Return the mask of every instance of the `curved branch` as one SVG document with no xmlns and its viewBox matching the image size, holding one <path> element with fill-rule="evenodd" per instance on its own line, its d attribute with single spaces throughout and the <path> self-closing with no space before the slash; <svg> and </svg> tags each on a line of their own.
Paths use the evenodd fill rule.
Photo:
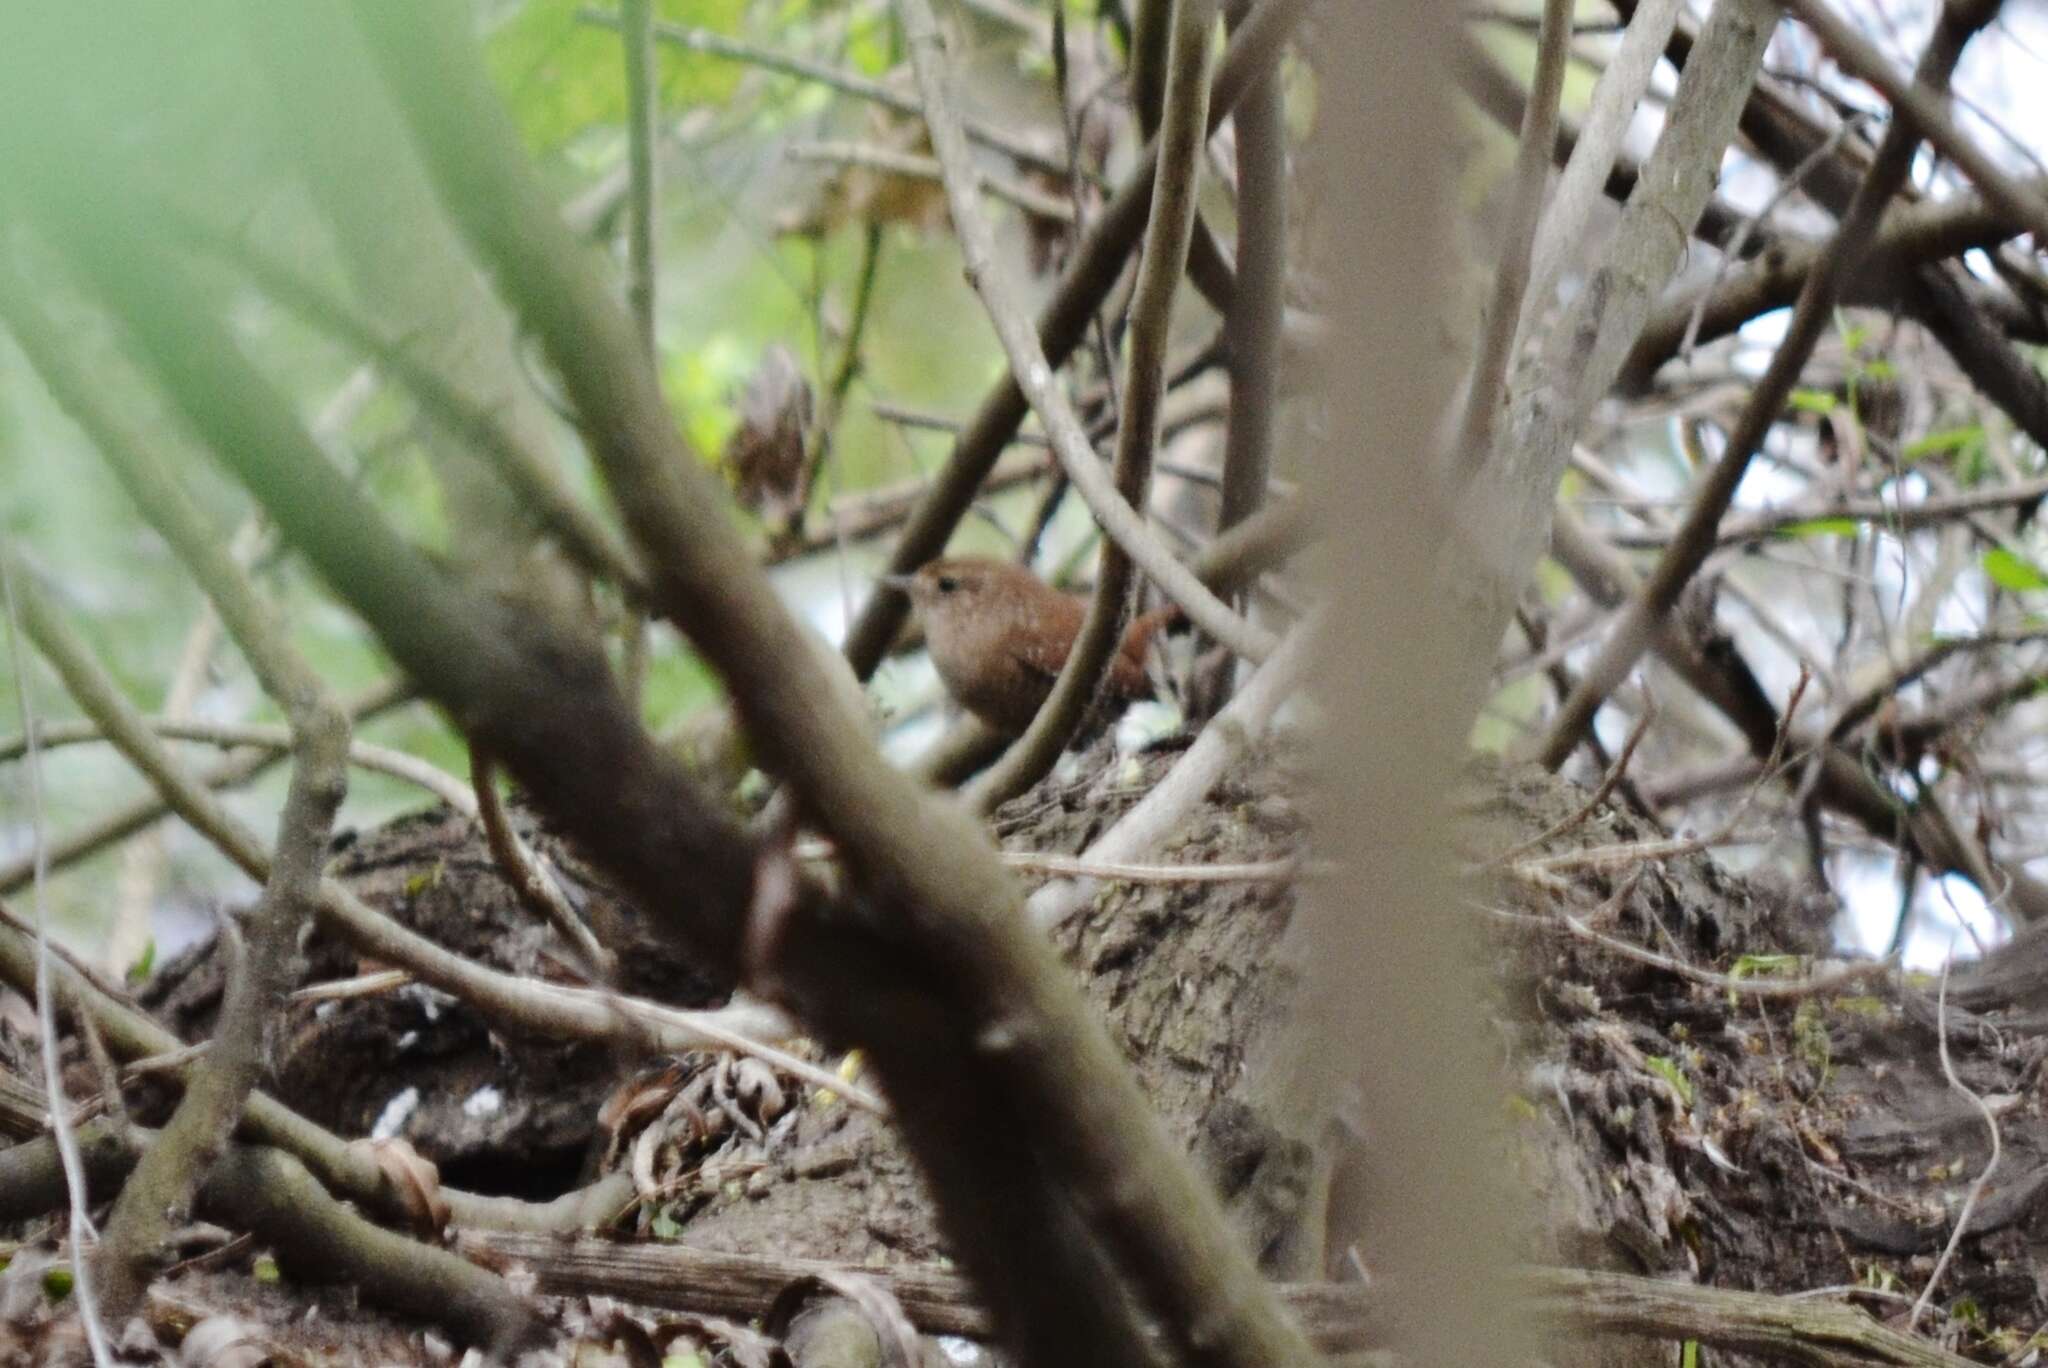
<svg viewBox="0 0 2048 1368">
<path fill-rule="evenodd" d="M 418 757 L 380 745 L 351 740 L 347 760 L 356 767 L 414 784 L 465 817 L 477 817 L 474 794 L 452 774 Z M 230 748 L 255 747 L 277 758 L 290 751 L 292 743 L 290 728 L 281 724 L 204 722 L 180 718 L 142 718 L 143 724 L 162 738 Z M 112 740 L 98 726 L 87 720 L 40 726 L 35 733 L 37 748 L 45 750 Z M 0 764 L 18 760 L 26 751 L 26 737 L 17 735 L 0 738 Z M 359 715 L 359 709 L 350 708 L 351 716 Z"/>
<path fill-rule="evenodd" d="M 109 810 L 69 832 L 46 841 L 43 859 L 47 871 L 62 870 L 146 829 L 172 812 L 170 802 L 153 790 Z M 233 790 L 251 782 L 279 762 L 289 751 L 249 749 L 193 776 L 194 785 L 205 791 Z M 415 700 L 416 692 L 408 681 L 387 678 L 345 704 L 353 723 L 360 723 Z M 34 861 L 32 852 L 0 864 L 0 898 L 20 891 L 32 878 Z"/>
<path fill-rule="evenodd" d="M 1675 353 L 1695 314 L 1700 318 L 1694 341 L 1707 342 L 1731 333 L 1756 316 L 1791 305 L 1827 249 L 1826 242 L 1789 242 L 1764 253 L 1727 278 L 1675 296 L 1663 302 L 1635 344 L 1615 384 L 1627 391 L 1645 388 L 1658 367 Z M 1941 201 L 1903 205 L 1886 214 L 1866 256 L 1842 284 L 1845 301 L 1882 305 L 1896 301 L 1907 285 L 1911 267 L 2003 243 L 2025 230 L 1982 195 L 1968 194 Z M 2048 177 L 2029 183 L 2048 194 Z"/>
<path fill-rule="evenodd" d="M 1833 13 L 1822 0 L 1782 0 L 1786 8 L 1810 28 L 1844 70 L 1881 92 L 1903 122 L 1962 170 L 2000 211 L 2031 233 L 2038 244 L 2048 244 L 2048 198 L 2038 185 L 2025 185 L 2001 169 L 1972 138 L 1963 133 L 1942 107 L 1947 97 L 1947 74 L 1931 72 L 1924 63 L 1910 78 L 1901 76 L 1876 48 Z M 1993 18 L 1999 6 L 1986 0 L 1949 0 L 1943 6 L 1943 21 L 1981 27 Z"/>
<path fill-rule="evenodd" d="M 1145 507 L 1158 437 L 1172 308 L 1194 222 L 1205 124 L 1209 35 L 1216 13 L 1215 0 L 1179 0 L 1173 9 L 1156 188 L 1129 314 L 1128 353 L 1113 478 L 1117 493 L 1132 509 Z M 1081 627 L 1047 699 L 1019 741 L 966 794 L 971 804 L 986 813 L 1030 786 L 1050 770 L 1081 725 L 1121 644 L 1133 586 L 1132 557 L 1122 544 L 1105 542 L 1094 592 Z M 947 81 L 935 41 L 911 46 L 937 148 L 948 146 L 942 127 L 954 116 L 941 100 Z M 963 206 L 955 199 L 956 225 Z M 985 290 L 992 311 L 998 301 Z"/>
<path fill-rule="evenodd" d="M 1180 564 L 1118 490 L 1115 479 L 1098 458 L 1014 292 L 996 267 L 992 236 L 976 201 L 979 178 L 951 108 L 939 57 L 936 24 L 925 6 L 905 12 L 905 23 L 926 106 L 935 149 L 946 172 L 947 194 L 967 278 L 981 295 L 1017 381 L 1043 425 L 1066 472 L 1106 532 L 1198 626 L 1235 653 L 1253 661 L 1263 660 L 1273 647 L 1270 635 L 1242 619 Z M 1161 160 L 1156 142 L 1146 165 L 1156 175 Z M 900 597 L 899 591 L 884 591 L 876 601 Z"/>
<path fill-rule="evenodd" d="M 1049 365 L 1063 364 L 1082 339 L 1098 306 L 1114 285 L 1145 224 L 1157 163 L 1150 148 L 1084 236 L 1037 324 L 1037 335 Z M 907 575 L 939 554 L 1029 408 L 1013 370 L 986 395 L 955 443 L 946 465 L 895 546 L 885 571 Z M 1210 131 L 1274 62 L 1310 0 L 1265 0 L 1231 40 L 1217 71 L 1210 98 Z M 863 679 L 881 662 L 908 612 L 908 599 L 897 592 L 872 595 L 848 632 L 843 653 Z"/>
<path fill-rule="evenodd" d="M 1628 607 L 1558 713 L 1538 749 L 1537 759 L 1554 770 L 1575 748 L 1604 700 L 1650 645 L 1655 623 L 1663 619 L 1712 549 L 1717 528 L 1753 456 L 1772 427 L 1829 320 L 1843 282 L 1868 251 L 1884 207 L 1904 183 L 1920 138 L 1908 120 L 1890 125 L 1824 256 L 1804 283 L 1786 333 L 1727 440 L 1722 457 L 1697 490 L 1674 542 Z M 1976 3 L 1969 11 L 1954 3 L 1945 5 L 1916 75 L 1935 87 L 1945 85 L 1966 43 L 1997 8 Z"/>
</svg>

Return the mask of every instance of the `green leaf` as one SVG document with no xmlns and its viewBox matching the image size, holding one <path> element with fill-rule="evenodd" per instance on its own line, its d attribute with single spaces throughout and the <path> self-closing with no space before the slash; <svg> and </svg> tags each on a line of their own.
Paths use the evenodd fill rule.
<svg viewBox="0 0 2048 1368">
<path fill-rule="evenodd" d="M 1669 1058 L 1660 1055 L 1647 1057 L 1646 1061 L 1651 1070 L 1667 1081 L 1679 1094 L 1682 1102 L 1689 1108 L 1692 1104 L 1694 1095 L 1692 1086 L 1679 1065 Z"/>
<path fill-rule="evenodd" d="M 1777 530 L 1777 536 L 1789 538 L 1801 538 L 1820 535 L 1832 535 L 1853 536 L 1859 532 L 1861 526 L 1857 519 L 1846 517 L 1824 517 L 1804 520 L 1784 525 Z"/>
<path fill-rule="evenodd" d="M 677 1240 L 681 1233 L 681 1227 L 674 1217 L 671 1208 L 666 1205 L 655 1210 L 650 1221 L 650 1230 L 659 1240 Z"/>
<path fill-rule="evenodd" d="M 1805 388 L 1793 390 L 1788 399 L 1789 406 L 1796 411 L 1825 415 L 1832 413 L 1838 404 L 1837 396 L 1830 391 Z"/>
<path fill-rule="evenodd" d="M 41 1278 L 42 1291 L 49 1302 L 62 1301 L 72 1293 L 74 1284 L 74 1272 L 68 1265 L 58 1264 L 44 1269 Z"/>
<path fill-rule="evenodd" d="M 1933 455 L 1966 451 L 1983 442 L 1985 434 L 1980 423 L 1931 432 L 1905 445 L 1901 451 L 1902 458 L 1909 463 Z"/>
<path fill-rule="evenodd" d="M 140 954 L 125 972 L 126 981 L 132 985 L 138 985 L 146 981 L 152 972 L 157 949 L 156 943 L 153 938 L 147 941 Z"/>
<path fill-rule="evenodd" d="M 1802 963 L 1799 956 L 1788 954 L 1745 954 L 1737 959 L 1730 972 L 1730 977 L 1737 980 L 1754 977 L 1775 977 L 1796 973 Z M 1732 987 L 1728 995 L 1731 1009 L 1738 1003 L 1740 993 Z"/>
<path fill-rule="evenodd" d="M 2048 589 L 2048 573 L 2031 561 L 2005 548 L 1992 548 L 1984 554 L 1982 565 L 1985 573 L 1998 587 L 2014 592 L 2025 592 Z"/>
<path fill-rule="evenodd" d="M 251 1268 L 252 1277 L 259 1283 L 274 1284 L 281 1282 L 282 1278 L 281 1270 L 274 1257 L 268 1254 L 259 1255 L 252 1263 Z"/>
<path fill-rule="evenodd" d="M 622 126 L 626 109 L 620 36 L 610 28 L 581 22 L 584 0 L 531 0 L 489 34 L 484 47 L 488 66 L 531 150 L 551 153 L 594 126 Z M 670 43 L 656 43 L 662 107 L 671 111 L 691 105 L 723 103 L 746 71 L 739 63 L 687 52 Z M 667 0 L 656 8 L 660 19 L 722 32 L 733 32 L 742 11 L 740 0 Z"/>
</svg>

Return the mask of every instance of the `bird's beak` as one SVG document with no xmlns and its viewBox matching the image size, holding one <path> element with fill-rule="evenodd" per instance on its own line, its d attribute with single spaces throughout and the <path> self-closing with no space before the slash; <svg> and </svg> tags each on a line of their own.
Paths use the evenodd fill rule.
<svg viewBox="0 0 2048 1368">
<path fill-rule="evenodd" d="M 886 574 L 877 577 L 877 582 L 885 587 L 909 594 L 915 582 L 915 576 L 902 574 Z"/>
</svg>

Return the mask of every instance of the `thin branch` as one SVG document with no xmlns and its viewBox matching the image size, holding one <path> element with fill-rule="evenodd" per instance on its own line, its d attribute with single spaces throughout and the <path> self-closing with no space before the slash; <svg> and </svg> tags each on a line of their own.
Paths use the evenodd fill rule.
<svg viewBox="0 0 2048 1368">
<path fill-rule="evenodd" d="M 770 566 L 840 548 L 853 542 L 876 537 L 902 525 L 934 488 L 930 480 L 919 478 L 848 493 L 830 501 L 822 517 L 809 519 L 805 528 L 795 537 L 772 539 L 760 558 L 762 563 Z M 1048 448 L 1007 453 L 991 470 L 980 488 L 983 494 L 993 494 L 1057 473 L 1057 465 Z"/>
<path fill-rule="evenodd" d="M 1165 105 L 1173 14 L 1178 0 L 1134 0 L 1131 9 L 1128 80 L 1131 100 L 1142 139 L 1151 141 L 1159 132 Z"/>
<path fill-rule="evenodd" d="M 841 915 L 765 838 L 739 831 L 616 711 L 616 697 L 572 654 L 573 678 L 509 688 L 504 672 L 534 673 L 519 648 L 534 628 L 476 619 L 476 606 L 432 577 L 422 591 L 415 554 L 378 565 L 391 537 L 347 490 L 308 500 L 301 482 L 334 483 L 260 376 L 224 386 L 225 374 L 246 372 L 225 339 L 177 328 L 186 359 L 152 347 L 158 364 L 190 371 L 174 389 L 324 574 L 369 617 L 394 654 L 465 716 L 543 806 L 585 839 L 592 858 L 651 907 L 664 907 L 710 964 L 742 968 L 828 1025 L 866 1042 L 960 1256 L 1028 1352 L 1141 1353 L 1140 1320 L 1204 1327 L 1216 1361 L 1305 1364 L 1310 1358 L 1225 1226 L 1213 1194 L 1153 1121 L 1124 1064 L 1062 967 L 1017 916 L 1019 895 L 967 815 L 888 767 L 764 575 L 750 564 L 701 463 L 687 447 L 604 284 L 570 242 L 453 10 L 359 2 L 351 10 L 449 213 L 534 329 L 582 415 L 593 455 L 656 576 L 655 601 L 720 670 L 763 767 L 788 782 L 794 802 L 845 850 L 862 915 Z M 140 300 L 167 289 L 166 281 L 93 253 Z M 584 737 L 559 725 L 572 707 L 603 733 Z M 674 907 L 676 887 L 695 890 L 687 910 Z M 993 1163 L 1011 1180 L 987 1183 Z"/>
<path fill-rule="evenodd" d="M 621 0 L 620 30 L 625 71 L 628 187 L 627 196 L 627 300 L 649 357 L 657 356 L 657 248 L 655 236 L 655 208 L 658 190 L 654 145 L 659 112 L 658 70 L 652 29 L 655 0 Z"/>
<path fill-rule="evenodd" d="M 934 158 L 868 143 L 837 141 L 792 142 L 784 153 L 793 161 L 858 167 L 936 184 L 943 179 L 939 164 Z M 984 174 L 980 186 L 984 192 L 1046 222 L 1071 225 L 1075 220 L 1074 208 L 1067 200 L 1048 194 L 1024 182 Z"/>
<path fill-rule="evenodd" d="M 1909 78 L 1901 76 L 1874 46 L 1833 13 L 1823 0 L 1783 0 L 1784 5 L 1813 31 L 1844 70 L 1878 90 L 1889 100 L 1897 117 L 1965 173 L 1984 195 L 2035 238 L 2037 244 L 2048 243 L 2048 199 L 2037 186 L 2024 185 L 1999 167 L 1972 138 L 1963 133 L 1943 107 L 1949 97 L 1946 73 L 1931 73 L 1924 65 Z M 1988 23 L 1999 7 L 1995 0 L 1949 0 L 1943 7 L 1944 22 L 1957 22 L 1976 28 Z"/>
<path fill-rule="evenodd" d="M 1916 531 L 1988 512 L 2026 508 L 2048 499 L 2048 477 L 2011 485 L 1990 485 L 1959 494 L 1924 497 L 1910 502 L 1879 497 L 1778 508 L 1727 521 L 1716 533 L 1715 549 L 1752 543 L 1812 523 L 1839 520 L 1872 524 L 1892 534 Z M 1675 532 L 1650 527 L 1642 530 L 1616 529 L 1607 536 L 1612 545 L 1633 549 L 1661 548 L 1673 543 Z"/>
<path fill-rule="evenodd" d="M 1216 15 L 1216 0 L 1177 0 L 1173 8 L 1164 115 L 1158 139 L 1158 177 L 1127 324 L 1127 358 L 1115 459 L 1111 474 L 1117 495 L 1133 510 L 1146 506 L 1160 425 L 1172 308 L 1192 232 L 1205 131 L 1210 31 Z M 966 792 L 968 801 L 985 813 L 1029 787 L 1050 770 L 1081 725 L 1122 642 L 1134 580 L 1132 558 L 1124 546 L 1111 539 L 1103 545 L 1095 588 L 1081 627 L 1047 699 L 1019 741 Z M 952 113 L 943 101 L 946 78 L 934 41 L 912 44 L 912 57 L 927 97 L 927 116 L 937 146 L 946 149 L 944 128 Z M 983 276 L 982 293 L 991 311 L 1009 305 L 990 285 L 993 262 L 969 256 L 970 274 Z M 965 239 L 969 231 L 960 221 L 966 196 L 959 193 L 954 202 L 956 224 Z M 1035 343 L 1019 312 L 1010 331 Z M 906 12 L 905 30 L 917 35 L 915 16 Z M 953 178 L 972 182 L 956 159 Z"/>
<path fill-rule="evenodd" d="M 656 21 L 653 34 L 658 41 L 708 55 L 744 63 L 816 83 L 909 116 L 922 118 L 922 108 L 916 99 L 881 82 L 778 49 L 759 46 L 703 29 Z M 1064 174 L 1062 159 L 1005 126 L 973 117 L 966 121 L 969 138 L 1026 166 L 1049 175 Z M 618 27 L 619 18 L 607 11 L 588 6 L 579 13 L 580 21 L 606 27 Z"/>
<path fill-rule="evenodd" d="M 936 26 L 927 4 L 909 0 L 904 21 L 925 101 L 934 147 L 946 172 L 947 193 L 968 279 L 982 297 L 1016 379 L 1052 442 L 1062 465 L 1104 529 L 1195 624 L 1238 655 L 1254 661 L 1263 660 L 1274 645 L 1269 634 L 1242 619 L 1179 564 L 1116 487 L 1116 481 L 1096 455 L 1009 281 L 997 267 L 992 236 L 979 210 L 976 192 L 979 177 L 952 110 Z M 1145 167 L 1156 176 L 1160 160 L 1156 146 Z M 877 599 L 900 598 L 899 591 L 884 591 Z"/>
<path fill-rule="evenodd" d="M 160 791 L 152 790 L 50 840 L 42 858 L 50 871 L 66 868 L 146 829 L 172 812 L 172 806 Z M 191 777 L 199 791 L 228 791 L 249 783 L 279 762 L 289 751 L 285 748 L 251 748 Z M 380 681 L 345 705 L 353 724 L 367 721 L 415 699 L 412 683 L 396 677 Z M 35 861 L 31 854 L 0 864 L 0 897 L 10 896 L 31 883 Z"/>
<path fill-rule="evenodd" d="M 1277 70 L 1257 81 L 1233 113 L 1237 158 L 1237 284 L 1225 330 L 1231 387 L 1229 417 L 1225 436 L 1219 533 L 1234 527 L 1257 511 L 1267 496 L 1277 429 L 1287 261 L 1287 151 L 1284 92 Z M 1252 9 L 1248 0 L 1232 0 L 1227 16 L 1233 31 L 1244 23 Z"/>
<path fill-rule="evenodd" d="M 96 1368 L 111 1368 L 113 1359 L 101 1316 L 91 1256 L 90 1194 L 78 1138 L 71 1123 L 71 1105 L 65 1093 L 55 1010 L 52 951 L 48 928 L 45 882 L 46 820 L 39 753 L 33 738 L 37 721 L 26 654 L 22 648 L 22 604 L 17 581 L 22 569 L 10 544 L 0 540 L 0 595 L 5 601 L 9 655 L 14 667 L 18 705 L 28 746 L 28 789 L 30 794 L 32 893 L 34 909 L 32 995 L 37 1021 L 38 1047 L 48 1101 L 47 1116 L 60 1163 L 67 1206 L 69 1256 L 81 1323 Z"/>
<path fill-rule="evenodd" d="M 1063 364 L 1085 335 L 1103 298 L 1112 290 L 1146 222 L 1156 163 L 1148 151 L 1085 233 L 1037 323 L 1038 337 L 1049 365 Z M 977 495 L 981 483 L 1030 409 L 1013 371 L 984 396 L 923 503 L 912 516 L 884 569 L 906 575 L 939 554 Z M 1210 100 L 1210 133 L 1255 81 L 1270 68 L 1308 5 L 1308 0 L 1266 0 L 1232 38 L 1218 69 Z M 889 649 L 908 611 L 908 598 L 895 592 L 872 596 L 849 630 L 843 651 L 859 677 L 870 675 Z"/>
<path fill-rule="evenodd" d="M 1108 861 L 1036 852 L 1004 851 L 1001 856 L 1007 867 L 1070 878 L 1152 884 L 1293 881 L 1310 872 L 1301 858 L 1291 856 L 1259 861 L 1200 864 L 1160 864 Z"/>
<path fill-rule="evenodd" d="M 1727 440 L 1721 459 L 1699 486 L 1674 541 L 1623 613 L 1595 660 L 1585 670 L 1575 692 L 1558 711 L 1536 756 L 1553 770 L 1573 751 L 1604 700 L 1649 646 L 1655 622 L 1664 618 L 1713 548 L 1716 530 L 1753 456 L 1778 419 L 1785 402 L 1831 317 L 1841 284 L 1867 251 L 1884 208 L 1905 182 L 1919 138 L 1908 121 L 1897 121 L 1888 129 L 1867 175 L 1860 183 L 1829 248 L 1803 286 L 1786 333 Z M 1920 62 L 1918 78 L 1938 87 L 1945 84 L 1971 35 L 1990 18 L 1995 5 L 1966 14 L 1947 4 Z"/>
<path fill-rule="evenodd" d="M 1964 1084 L 1955 1071 L 1950 1053 L 1946 1006 L 1948 985 L 1953 957 L 1953 950 L 1944 962 L 1937 1005 L 1937 1034 L 1942 1071 L 1950 1087 L 1971 1103 L 1982 1116 L 1989 1134 L 1989 1155 L 1986 1163 L 1972 1184 L 1960 1209 L 1955 1216 L 1950 1236 L 1911 1309 L 1906 1327 L 1909 1332 L 1917 1328 L 1931 1301 L 1933 1294 L 1967 1230 L 1970 1218 L 2002 1156 L 2001 1128 L 1991 1107 L 1982 1096 Z"/>
<path fill-rule="evenodd" d="M 1637 6 L 1619 46 L 1599 81 L 1534 243 L 1531 285 L 1521 307 L 1523 331 L 1546 309 L 1566 268 L 1584 250 L 1587 231 L 1622 149 L 1623 141 L 1681 8 L 1681 0 L 1645 0 Z"/>
<path fill-rule="evenodd" d="M 881 224 L 870 224 L 863 236 L 862 258 L 857 271 L 853 306 L 837 365 L 828 381 L 809 442 L 793 502 L 793 518 L 803 520 L 818 479 L 830 461 L 846 400 L 863 367 L 863 349 L 886 237 Z M 833 528 L 828 529 L 836 544 L 844 533 L 835 516 Z"/>
<path fill-rule="evenodd" d="M 477 748 L 472 753 L 474 803 L 492 855 L 521 903 L 553 927 L 598 982 L 611 984 L 617 976 L 617 956 L 601 944 L 572 906 L 560 886 L 513 829 L 495 784 L 495 767 L 487 752 Z"/>
<path fill-rule="evenodd" d="M 1462 470 L 1479 469 L 1489 458 L 1516 340 L 1522 333 L 1522 313 L 1558 121 L 1565 68 L 1572 35 L 1573 0 L 1545 0 L 1530 98 L 1525 105 L 1502 248 L 1484 318 L 1480 347 L 1468 383 L 1465 412 L 1452 456 Z"/>
<path fill-rule="evenodd" d="M 474 819 L 477 815 L 474 793 L 450 773 L 416 756 L 376 744 L 351 740 L 347 756 L 351 765 L 417 785 L 459 814 Z M 143 719 L 144 725 L 163 738 L 229 748 L 254 747 L 275 754 L 288 753 L 292 745 L 290 728 L 280 724 L 222 723 L 154 717 Z M 35 742 L 43 751 L 109 740 L 96 724 L 86 720 L 45 725 L 35 734 Z M 0 737 L 0 764 L 21 758 L 28 746 L 25 736 Z"/>
<path fill-rule="evenodd" d="M 1145 796 L 1084 851 L 1080 859 L 1087 864 L 1116 865 L 1137 861 L 1160 847 L 1183 823 L 1187 814 L 1213 790 L 1218 778 L 1243 759 L 1281 704 L 1295 693 L 1305 673 L 1320 619 L 1312 617 L 1291 629 L 1275 652 L 1204 729 L 1187 752 Z M 1091 903 L 1101 884 L 1088 876 L 1052 880 L 1034 892 L 1026 904 L 1026 916 L 1038 929 L 1048 932 Z"/>
<path fill-rule="evenodd" d="M 1772 1001 L 1794 1001 L 1838 993 L 1875 981 L 1889 981 L 1897 972 L 1897 965 L 1888 960 L 1867 961 L 1796 979 L 1714 973 L 1599 931 L 1575 916 L 1560 912 L 1546 916 L 1493 907 L 1483 909 L 1492 917 L 1506 922 L 1560 928 L 1581 939 L 1634 962 L 1648 965 L 1712 990 Z"/>
</svg>

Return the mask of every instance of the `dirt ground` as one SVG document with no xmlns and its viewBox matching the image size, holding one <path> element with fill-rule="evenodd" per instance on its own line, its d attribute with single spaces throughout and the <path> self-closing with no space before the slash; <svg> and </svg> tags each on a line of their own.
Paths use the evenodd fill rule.
<svg viewBox="0 0 2048 1368">
<path fill-rule="evenodd" d="M 2040 1075 L 2043 1047 L 2014 1002 L 2037 977 L 1977 971 L 1941 1010 L 1934 986 L 1880 975 L 1830 981 L 1823 902 L 1732 877 L 1705 855 L 1644 848 L 1658 833 L 1604 804 L 1522 859 L 1553 864 L 1508 875 L 1484 862 L 1582 811 L 1584 792 L 1540 773 L 1482 770 L 1466 781 L 1460 842 L 1472 867 L 1460 913 L 1484 929 L 1493 991 L 1487 1020 L 1463 1024 L 1494 1042 L 1501 1069 L 1502 1142 L 1532 1193 L 1526 1254 L 1533 1260 L 1848 1301 L 1903 1327 L 1990 1156 L 1992 1115 L 2001 1153 L 1918 1327 L 1960 1354 L 2019 1362 L 2045 1314 L 2037 1195 L 2048 1180 Z M 631 1236 L 710 1250 L 900 1268 L 945 1266 L 926 1198 L 886 1122 L 801 1085 L 699 1057 L 648 1062 L 501 1032 L 458 1002 L 417 986 L 379 997 L 296 1007 L 277 1035 L 276 1092 L 342 1134 L 397 1133 L 440 1165 L 444 1181 L 478 1191 L 547 1198 L 615 1169 L 631 1172 L 643 1198 L 620 1222 Z M 1261 1032 L 1284 1029 L 1290 982 L 1275 947 L 1296 907 L 1296 886 L 1273 882 L 1109 884 L 1057 939 L 1169 1125 L 1219 1184 L 1248 1242 L 1269 1253 L 1299 1219 L 1310 1158 L 1260 1106 L 1246 1071 Z M 550 933 L 532 923 L 464 822 L 433 812 L 341 840 L 334 870 L 376 905 L 467 953 L 520 973 L 566 974 Z M 361 1306 L 345 1294 L 267 1282 L 250 1250 L 167 1280 L 158 1304 L 233 1312 L 265 1327 L 263 1342 L 302 1362 L 442 1360 L 451 1350 L 438 1336 Z M 1101 751 L 1003 810 L 995 828 L 1006 848 L 1074 855 L 1149 789 L 1173 756 L 1113 757 Z M 1270 751 L 1220 784 L 1162 859 L 1198 863 L 1266 860 L 1307 850 L 1288 758 Z M 675 958 L 550 836 L 528 829 L 568 872 L 600 934 L 631 947 L 632 991 L 693 1006 L 722 992 Z M 207 1029 L 220 983 L 203 949 L 163 969 L 145 1000 L 188 1038 Z M 671 1314 L 578 1297 L 552 1303 L 564 1343 L 676 1324 Z M 309 982 L 367 969 L 338 944 L 315 939 Z M 36 1229 L 0 1282 L 0 1310 L 39 1259 Z M 1339 1280 L 1374 1262 L 1369 1231 L 1324 1270 Z M 1937 1021 L 1945 1019 L 1953 1072 L 1981 1103 L 1952 1087 L 1939 1060 Z M 1774 984 L 1783 997 L 1760 997 L 1711 976 Z M 1662 963 L 1618 953 L 1595 935 L 1642 947 Z M 1639 1346 L 1638 1362 L 1676 1361 L 1669 1346 Z M 599 1120 L 608 1099 L 631 1119 L 610 1131 Z"/>
</svg>

